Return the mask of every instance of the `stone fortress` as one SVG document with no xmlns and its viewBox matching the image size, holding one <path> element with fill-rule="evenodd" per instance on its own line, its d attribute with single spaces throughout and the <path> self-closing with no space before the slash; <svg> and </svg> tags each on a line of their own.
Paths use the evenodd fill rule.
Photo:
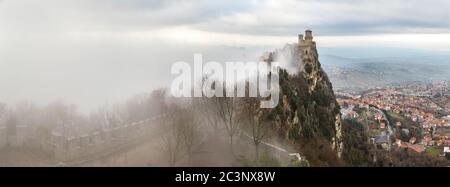
<svg viewBox="0 0 450 187">
<path fill-rule="evenodd" d="M 278 49 L 274 52 L 266 52 L 261 58 L 262 61 L 269 63 L 273 61 L 284 61 L 285 69 L 287 70 L 291 68 L 296 69 L 295 74 L 303 76 L 307 82 L 307 92 L 311 94 L 319 89 L 331 90 L 331 94 L 335 94 L 332 91 L 332 86 L 326 74 L 323 70 L 319 61 L 316 43 L 313 39 L 313 35 L 311 30 L 307 29 L 304 34 L 298 34 L 298 43 L 294 44 L 286 44 L 285 47 L 279 50 Z M 341 119 L 340 114 L 336 114 L 334 127 L 335 131 L 335 134 L 331 141 L 333 150 L 334 148 L 337 152 L 337 156 L 340 157 L 343 150 L 342 132 L 341 125 Z M 331 108 L 335 108 L 337 104 L 331 103 Z M 298 119 L 292 119 L 293 123 L 298 123 Z M 287 71 L 292 75 L 295 71 Z"/>
<path fill-rule="evenodd" d="M 290 63 L 294 63 L 300 73 L 301 71 L 307 79 L 309 87 L 309 92 L 314 91 L 316 86 L 318 82 L 322 80 L 322 74 L 320 70 L 320 64 L 318 59 L 318 55 L 316 47 L 316 43 L 313 39 L 312 31 L 308 29 L 305 32 L 305 34 L 298 34 L 298 41 L 297 45 L 293 45 L 287 44 L 286 47 L 281 50 L 278 50 L 274 52 L 266 52 L 261 56 L 261 60 L 268 63 L 280 60 L 280 56 L 288 55 L 291 61 Z"/>
<path fill-rule="evenodd" d="M 301 34 L 298 35 L 298 44 L 300 55 L 301 58 L 304 66 L 304 72 L 308 81 L 308 84 L 311 85 L 308 92 L 312 92 L 315 88 L 317 84 L 317 82 L 321 81 L 322 75 L 318 75 L 320 74 L 319 68 L 320 70 L 320 64 L 318 59 L 318 55 L 315 41 L 313 41 L 312 31 L 308 29 L 308 30 L 305 31 L 305 35 Z"/>
<path fill-rule="evenodd" d="M 307 31 L 306 29 L 304 36 L 303 34 L 299 34 L 298 37 L 298 44 L 299 46 L 304 48 L 305 47 L 309 46 L 314 47 L 316 47 L 316 45 L 315 41 L 313 41 L 312 31 L 308 29 Z"/>
</svg>

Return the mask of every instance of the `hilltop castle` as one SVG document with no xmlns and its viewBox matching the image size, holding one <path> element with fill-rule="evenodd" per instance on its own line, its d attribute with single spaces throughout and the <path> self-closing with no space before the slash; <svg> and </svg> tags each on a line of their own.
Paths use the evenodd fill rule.
<svg viewBox="0 0 450 187">
<path fill-rule="evenodd" d="M 308 29 L 308 30 L 305 31 L 305 35 L 301 34 L 298 35 L 298 45 L 301 47 L 313 46 L 314 48 L 316 45 L 316 44 L 313 40 L 312 31 Z"/>
<path fill-rule="evenodd" d="M 308 29 L 305 31 L 305 35 L 301 34 L 298 35 L 298 48 L 300 56 L 302 60 L 304 69 L 303 74 L 308 82 L 309 86 L 309 93 L 313 92 L 320 83 L 324 81 L 330 83 L 326 75 L 321 68 L 321 66 L 318 58 L 318 54 L 315 41 L 313 41 L 312 31 Z M 343 150 L 342 134 L 341 129 L 341 119 L 338 113 L 335 120 L 335 135 L 332 139 L 332 147 L 337 150 L 338 156 L 339 158 Z M 332 89 L 330 84 L 328 89 Z"/>
<path fill-rule="evenodd" d="M 303 72 L 310 86 L 310 92 L 314 90 L 317 83 L 317 82 L 321 80 L 322 76 L 320 73 L 320 64 L 318 60 L 318 55 L 315 41 L 313 41 L 312 31 L 308 29 L 308 30 L 305 31 L 305 35 L 301 34 L 298 35 L 298 52 L 302 62 L 303 62 Z"/>
<path fill-rule="evenodd" d="M 342 156 L 343 146 L 341 123 L 341 116 L 339 110 L 331 84 L 326 73 L 321 67 L 315 41 L 313 41 L 312 31 L 308 29 L 305 33 L 298 35 L 298 43 L 294 44 L 286 44 L 282 49 L 278 49 L 273 52 L 264 53 L 262 61 L 269 62 L 273 61 L 282 62 L 286 73 L 280 73 L 284 78 L 280 79 L 280 104 L 281 108 L 278 114 L 284 114 L 279 116 L 275 123 L 281 132 L 280 134 L 288 139 L 292 138 L 293 141 L 297 141 L 297 137 L 305 133 L 311 133 L 304 130 L 317 131 L 312 133 L 329 140 L 330 145 L 336 152 L 338 157 Z"/>
</svg>

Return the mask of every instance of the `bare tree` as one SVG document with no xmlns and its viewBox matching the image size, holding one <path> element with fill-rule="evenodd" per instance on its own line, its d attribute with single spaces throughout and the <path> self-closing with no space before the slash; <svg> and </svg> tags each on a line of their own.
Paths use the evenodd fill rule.
<svg viewBox="0 0 450 187">
<path fill-rule="evenodd" d="M 4 103 L 0 102 L 0 116 L 1 116 L 6 113 L 7 109 L 7 105 Z"/>
<path fill-rule="evenodd" d="M 242 98 L 240 104 L 239 112 L 241 120 L 244 122 L 246 128 L 251 132 L 251 136 L 255 149 L 255 154 L 256 158 L 259 158 L 259 146 L 269 135 L 269 128 L 266 122 L 265 118 L 267 114 L 264 110 L 260 108 L 260 100 L 257 98 L 246 97 L 248 98 Z"/>
<path fill-rule="evenodd" d="M 166 112 L 167 117 L 165 121 L 165 132 L 162 136 L 161 146 L 163 151 L 167 157 L 167 159 L 169 166 L 175 166 L 181 161 L 186 159 L 190 163 L 192 159 L 195 149 L 199 142 L 198 124 L 195 119 L 193 113 L 185 108 L 179 107 L 181 106 L 171 105 Z"/>
<path fill-rule="evenodd" d="M 167 110 L 166 107 L 167 107 L 166 102 L 166 98 L 167 94 L 165 89 L 156 89 L 158 90 L 154 90 L 151 94 L 149 104 L 151 106 L 151 110 L 150 114 L 153 115 L 160 115 L 165 113 L 163 112 Z"/>
<path fill-rule="evenodd" d="M 199 123 L 196 119 L 192 111 L 193 110 L 189 111 L 184 111 L 184 113 L 181 118 L 180 121 L 182 123 L 181 127 L 182 137 L 184 143 L 186 154 L 189 164 L 192 164 L 192 158 L 195 152 L 199 147 L 201 138 L 201 135 L 199 131 Z"/>
<path fill-rule="evenodd" d="M 222 121 L 222 123 L 225 127 L 226 130 L 229 137 L 230 150 L 232 154 L 233 152 L 234 138 L 237 133 L 239 129 L 239 119 L 238 119 L 236 114 L 237 100 L 235 97 L 213 97 L 212 99 L 214 107 L 215 110 L 217 114 Z"/>
<path fill-rule="evenodd" d="M 5 125 L 6 115 L 8 109 L 6 104 L 5 103 L 1 103 L 0 101 L 0 126 L 1 126 Z"/>
<path fill-rule="evenodd" d="M 201 98 L 195 98 L 194 101 L 193 105 L 199 113 L 201 118 L 203 118 L 208 125 L 213 129 L 213 134 L 215 137 L 220 129 L 220 121 L 221 119 L 217 112 L 218 110 L 215 108 L 216 106 L 213 99 L 204 97 L 199 97 Z"/>
<path fill-rule="evenodd" d="M 233 155 L 233 151 L 234 137 L 237 134 L 239 125 L 238 118 L 236 118 L 236 103 L 237 99 L 234 97 L 225 97 L 227 90 L 223 90 L 223 96 L 219 96 L 215 95 L 210 98 L 202 98 L 195 100 L 202 106 L 200 110 L 204 114 L 203 117 L 205 117 L 209 125 L 211 125 L 214 129 L 216 133 L 219 129 L 219 125 L 222 124 L 228 135 L 229 139 L 230 150 Z M 208 75 L 204 75 L 199 83 L 201 83 L 199 86 L 203 89 L 203 84 L 212 82 L 211 89 L 216 91 L 218 91 L 214 89 L 218 89 L 221 91 L 216 84 L 222 84 L 222 88 L 226 88 L 226 82 L 220 81 L 212 81 Z"/>
<path fill-rule="evenodd" d="M 173 167 L 174 166 L 181 160 L 184 155 L 183 154 L 181 149 L 182 147 L 182 135 L 179 129 L 175 126 L 175 128 L 171 129 L 162 136 L 162 142 L 161 144 L 163 152 L 164 152 L 168 162 L 169 166 Z"/>
<path fill-rule="evenodd" d="M 60 101 L 49 104 L 45 109 L 44 115 L 43 117 L 45 122 L 43 123 L 49 131 L 56 129 L 60 130 L 64 135 L 74 131 L 79 131 L 82 117 L 82 115 L 78 113 L 75 105 L 68 105 L 61 101 Z"/>
<path fill-rule="evenodd" d="M 151 102 L 151 95 L 149 94 L 140 94 L 132 97 L 133 98 L 128 99 L 123 108 L 125 109 L 126 117 L 128 123 L 130 122 L 134 122 L 142 120 L 144 120 L 150 117 L 151 107 L 152 109 Z"/>
<path fill-rule="evenodd" d="M 117 126 L 122 125 L 127 122 L 122 119 L 127 119 L 127 112 L 121 108 L 116 106 L 112 108 L 106 105 L 101 107 L 100 107 L 96 112 L 91 114 L 89 117 L 90 124 L 95 130 L 102 129 L 112 128 Z"/>
</svg>

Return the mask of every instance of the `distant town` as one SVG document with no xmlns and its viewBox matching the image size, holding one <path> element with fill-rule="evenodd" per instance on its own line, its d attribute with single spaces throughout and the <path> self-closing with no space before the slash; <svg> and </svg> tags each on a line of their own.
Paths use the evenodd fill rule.
<svg viewBox="0 0 450 187">
<path fill-rule="evenodd" d="M 341 114 L 343 119 L 351 121 L 357 124 L 362 124 L 366 126 L 366 130 L 370 136 L 370 141 L 374 146 L 388 151 L 395 149 L 406 149 L 418 153 L 425 153 L 431 156 L 435 156 L 440 157 L 450 153 L 450 81 L 441 81 L 434 83 L 427 83 L 415 82 L 392 85 L 364 90 L 344 90 L 336 91 L 337 100 L 341 107 Z"/>
</svg>

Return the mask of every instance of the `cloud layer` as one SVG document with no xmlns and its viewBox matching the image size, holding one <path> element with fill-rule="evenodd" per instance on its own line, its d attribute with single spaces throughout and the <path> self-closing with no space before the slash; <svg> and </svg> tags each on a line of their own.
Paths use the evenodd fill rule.
<svg viewBox="0 0 450 187">
<path fill-rule="evenodd" d="M 181 60 L 192 61 L 192 53 L 203 53 L 205 58 L 218 61 L 257 59 L 257 55 L 263 51 L 281 47 L 286 43 L 296 42 L 296 34 L 307 28 L 312 28 L 320 47 L 365 47 L 369 46 L 386 47 L 401 47 L 443 51 L 450 51 L 450 1 L 446 0 L 419 1 L 415 0 L 364 0 L 358 1 L 306 0 L 302 1 L 288 0 L 211 1 L 207 0 L 190 1 L 186 0 L 107 0 L 42 0 L 38 1 L 20 0 L 1 0 L 0 5 L 0 96 L 0 101 L 8 102 L 23 99 L 35 100 L 45 102 L 60 98 L 79 104 L 87 103 L 89 107 L 98 105 L 107 101 L 124 99 L 133 94 L 143 92 L 164 85 L 170 81 L 170 67 L 173 62 Z"/>
</svg>

